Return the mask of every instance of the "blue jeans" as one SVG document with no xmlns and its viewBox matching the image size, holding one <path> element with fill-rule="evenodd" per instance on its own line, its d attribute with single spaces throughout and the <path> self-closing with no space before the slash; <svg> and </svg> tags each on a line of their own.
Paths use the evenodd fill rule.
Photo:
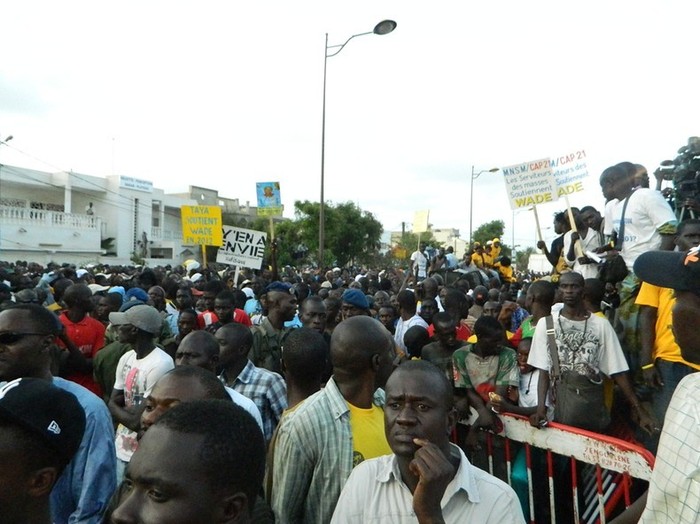
<svg viewBox="0 0 700 524">
<path fill-rule="evenodd" d="M 680 362 L 673 362 L 657 359 L 655 362 L 656 369 L 664 385 L 658 390 L 654 392 L 653 399 L 653 406 L 654 414 L 659 423 L 663 423 L 667 409 L 669 405 L 674 392 L 679 382 L 686 376 L 696 371 L 695 369 Z"/>
</svg>

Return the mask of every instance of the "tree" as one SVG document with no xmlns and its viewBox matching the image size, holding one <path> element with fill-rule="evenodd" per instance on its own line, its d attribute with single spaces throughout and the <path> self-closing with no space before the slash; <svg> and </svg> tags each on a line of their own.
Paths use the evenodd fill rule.
<svg viewBox="0 0 700 524">
<path fill-rule="evenodd" d="M 378 250 L 383 227 L 373 214 L 362 210 L 352 202 L 348 202 L 334 205 L 327 202 L 324 209 L 325 223 L 325 234 L 324 259 L 320 265 L 325 266 L 331 264 L 344 265 L 351 261 L 361 263 L 374 256 Z M 307 201 L 296 201 L 295 206 L 295 221 L 299 226 L 299 242 L 308 248 L 310 254 L 318 251 L 319 221 L 319 215 L 320 207 L 319 203 Z"/>
<path fill-rule="evenodd" d="M 477 229 L 473 231 L 472 238 L 473 236 L 473 242 L 478 242 L 485 246 L 487 241 L 492 240 L 495 238 L 502 238 L 505 228 L 505 224 L 503 220 L 495 220 L 481 225 Z"/>
<path fill-rule="evenodd" d="M 397 248 L 408 257 L 418 248 L 419 242 L 419 235 L 411 232 L 405 232 L 396 245 Z M 433 235 L 431 231 L 420 233 L 420 242 L 425 244 L 434 248 L 440 247 Z"/>
</svg>

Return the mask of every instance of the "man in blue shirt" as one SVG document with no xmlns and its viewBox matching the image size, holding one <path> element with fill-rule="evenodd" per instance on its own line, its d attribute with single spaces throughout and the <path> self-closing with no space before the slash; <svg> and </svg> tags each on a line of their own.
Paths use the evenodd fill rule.
<svg viewBox="0 0 700 524">
<path fill-rule="evenodd" d="M 55 315 L 43 307 L 35 304 L 21 304 L 0 312 L 0 352 L 4 356 L 0 361 L 0 382 L 26 377 L 43 379 L 51 382 L 57 387 L 73 394 L 85 411 L 86 423 L 84 435 L 78 452 L 59 478 L 51 493 L 51 520 L 57 524 L 67 523 L 96 524 L 101 522 L 102 515 L 116 486 L 116 458 L 112 421 L 106 406 L 99 397 L 78 384 L 53 376 L 50 371 L 50 348 L 62 327 Z"/>
</svg>

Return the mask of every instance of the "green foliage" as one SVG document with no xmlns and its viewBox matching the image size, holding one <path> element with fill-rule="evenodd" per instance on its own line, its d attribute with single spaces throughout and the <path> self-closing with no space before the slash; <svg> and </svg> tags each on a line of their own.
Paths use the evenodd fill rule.
<svg viewBox="0 0 700 524">
<path fill-rule="evenodd" d="M 326 203 L 324 210 L 325 222 L 325 234 L 324 257 L 322 265 L 326 266 L 331 264 L 344 265 L 351 261 L 358 263 L 363 263 L 374 256 L 378 250 L 383 227 L 373 214 L 362 210 L 352 202 L 336 204 Z M 319 218 L 320 206 L 318 202 L 298 201 L 295 204 L 295 222 L 298 226 L 298 236 L 299 244 L 308 247 L 307 258 L 317 258 L 319 229 Z"/>
<path fill-rule="evenodd" d="M 495 220 L 481 225 L 473 231 L 472 238 L 472 242 L 479 242 L 484 246 L 488 240 L 492 240 L 495 238 L 500 238 L 503 242 L 503 235 L 505 227 L 505 224 L 503 220 Z"/>
<path fill-rule="evenodd" d="M 409 257 L 418 248 L 419 242 L 419 235 L 411 232 L 405 232 L 396 245 L 399 248 L 405 250 Z M 431 231 L 420 233 L 420 242 L 436 248 L 440 247 L 433 235 Z"/>
</svg>

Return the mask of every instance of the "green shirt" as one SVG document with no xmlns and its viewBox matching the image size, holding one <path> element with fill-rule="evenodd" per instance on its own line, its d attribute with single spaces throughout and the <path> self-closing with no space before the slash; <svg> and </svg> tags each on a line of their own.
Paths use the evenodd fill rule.
<svg viewBox="0 0 700 524">
<path fill-rule="evenodd" d="M 517 364 L 517 356 L 515 350 L 501 345 L 500 354 L 484 357 L 477 355 L 473 350 L 474 346 L 470 344 L 455 351 L 453 355 L 454 385 L 458 388 L 474 388 L 487 403 L 488 401 L 488 393 L 494 391 L 500 386 L 506 387 L 510 386 L 519 387 L 519 370 Z"/>
</svg>

